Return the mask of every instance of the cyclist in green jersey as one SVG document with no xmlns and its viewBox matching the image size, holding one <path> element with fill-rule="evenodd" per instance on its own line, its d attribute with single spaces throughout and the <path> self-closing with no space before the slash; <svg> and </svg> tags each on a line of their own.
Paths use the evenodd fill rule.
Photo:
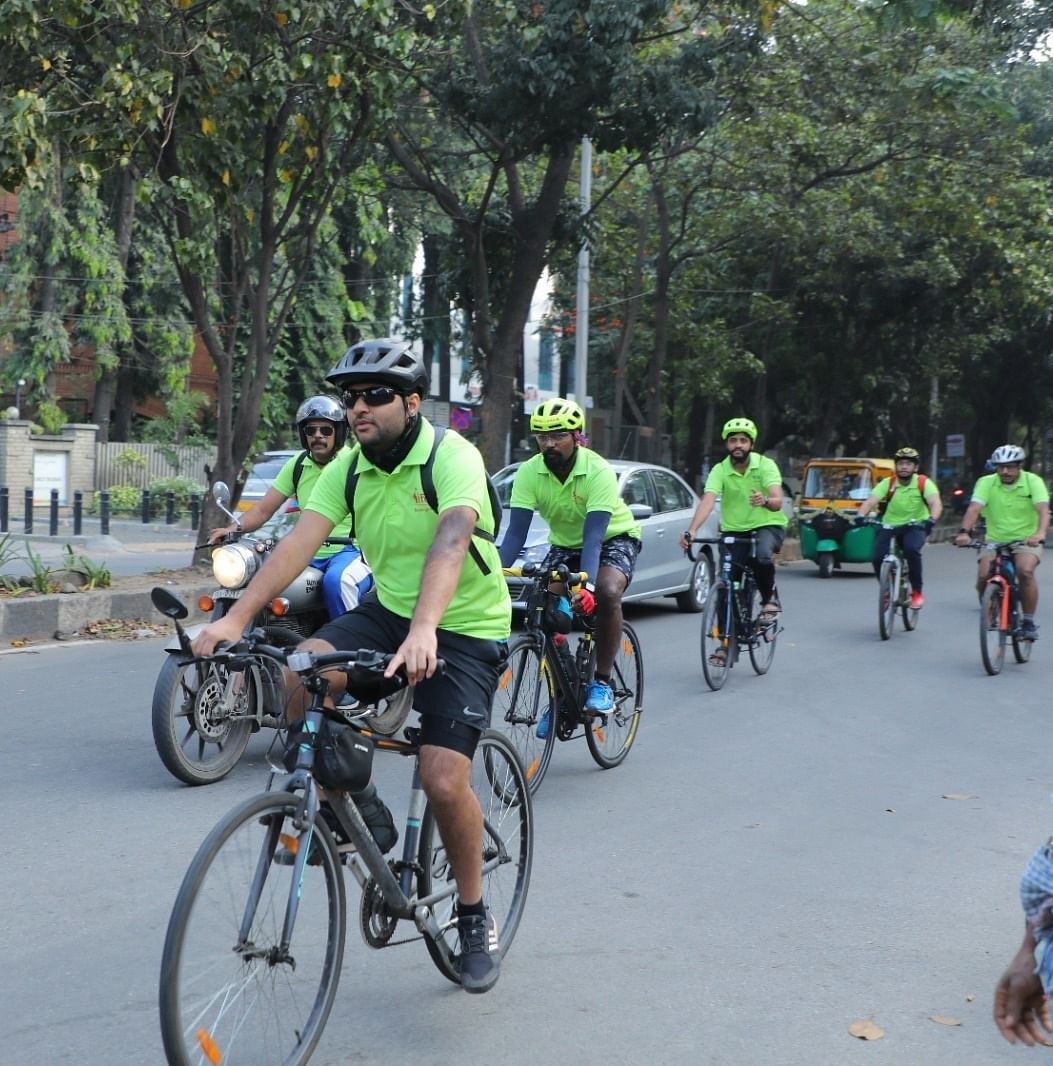
<svg viewBox="0 0 1053 1066">
<path fill-rule="evenodd" d="M 875 574 L 879 576 L 883 559 L 887 553 L 893 537 L 897 538 L 906 561 L 911 588 L 910 607 L 916 610 L 924 606 L 922 558 L 922 549 L 935 524 L 942 514 L 942 504 L 937 486 L 931 479 L 919 480 L 920 453 L 912 447 L 902 447 L 895 454 L 895 478 L 885 478 L 878 482 L 871 494 L 859 507 L 856 519 L 858 523 L 873 510 L 884 505 L 881 528 L 875 538 L 872 561 Z"/>
<path fill-rule="evenodd" d="M 492 700 L 507 654 L 512 607 L 493 539 L 493 522 L 485 467 L 478 449 L 448 429 L 433 455 L 434 510 L 422 483 L 422 468 L 431 455 L 436 431 L 419 409 L 429 390 L 426 365 L 407 342 L 381 339 L 354 344 L 326 378 L 340 390 L 357 447 L 341 452 L 324 471 L 294 529 L 283 538 L 226 617 L 205 627 L 194 640 L 195 654 L 208 655 L 220 641 L 236 641 L 255 613 L 300 572 L 335 526 L 350 515 L 351 475 L 355 474 L 353 498 L 354 535 L 373 568 L 375 592 L 300 646 L 319 653 L 368 647 L 393 655 L 386 676 L 403 666 L 409 682 L 416 686 L 414 705 L 421 715 L 420 769 L 423 788 L 434 812 L 458 888 L 459 965 L 462 988 L 471 993 L 487 992 L 498 980 L 500 963 L 499 929 L 482 902 L 483 817 L 470 781 L 472 756 L 482 731 L 488 727 Z M 338 671 L 329 676 L 332 695 L 343 692 L 344 677 Z M 302 716 L 302 689 L 290 701 L 291 717 Z M 447 664 L 444 673 L 436 673 L 439 657 Z"/>
<path fill-rule="evenodd" d="M 1049 527 L 1049 493 L 1042 478 L 1021 468 L 1027 454 L 1022 447 L 1007 444 L 997 447 L 989 460 L 996 472 L 978 479 L 955 542 L 959 546 L 968 546 L 974 525 L 982 513 L 986 524 L 986 539 L 992 543 L 1024 542 L 1014 550 L 1022 613 L 1021 636 L 1030 640 L 1037 640 L 1038 633 L 1035 618 L 1039 596 L 1036 569 L 1040 561 L 1042 546 Z M 981 552 L 978 559 L 977 592 L 982 595 L 992 557 L 991 552 Z"/>
<path fill-rule="evenodd" d="M 751 567 L 762 601 L 762 622 L 773 622 L 781 609 L 775 585 L 774 555 L 781 549 L 788 521 L 783 511 L 782 478 L 776 462 L 752 450 L 758 434 L 757 425 L 749 418 L 736 417 L 726 422 L 721 433 L 729 455 L 710 471 L 703 493 L 687 531 L 682 534 L 680 544 L 686 550 L 712 511 L 719 495 L 721 502 L 721 531 L 728 533 L 756 533 L 756 555 L 750 559 L 748 542 L 739 542 L 732 546 L 732 556 L 736 565 Z"/>
<path fill-rule="evenodd" d="M 586 694 L 584 709 L 605 715 L 615 708 L 610 676 L 623 624 L 622 597 L 631 580 L 641 545 L 641 530 L 618 491 L 617 479 L 609 463 L 583 444 L 584 412 L 576 402 L 558 397 L 537 404 L 529 421 L 540 451 L 517 470 L 512 488 L 509 526 L 500 549 L 503 566 L 512 566 L 525 542 L 531 516 L 536 509 L 549 525 L 552 547 L 544 566 L 566 565 L 571 571 L 585 571 L 590 578 L 583 591 L 574 594 L 574 608 L 596 615 L 596 669 Z M 538 725 L 538 736 L 546 736 L 552 722 L 547 715 Z"/>
</svg>

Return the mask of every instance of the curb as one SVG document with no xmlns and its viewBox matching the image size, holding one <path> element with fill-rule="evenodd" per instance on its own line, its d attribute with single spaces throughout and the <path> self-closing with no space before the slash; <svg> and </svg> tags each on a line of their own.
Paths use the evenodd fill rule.
<svg viewBox="0 0 1053 1066">
<path fill-rule="evenodd" d="M 138 619 L 153 622 L 164 621 L 151 602 L 149 590 L 122 591 L 118 588 L 13 598 L 0 601 L 0 636 L 6 640 L 17 639 L 31 640 L 50 639 L 75 633 L 90 624 L 112 619 L 127 621 Z M 198 619 L 197 599 L 200 595 L 213 592 L 217 583 L 211 576 L 200 581 L 170 581 L 159 575 L 156 584 L 170 587 L 190 609 L 189 624 Z"/>
</svg>

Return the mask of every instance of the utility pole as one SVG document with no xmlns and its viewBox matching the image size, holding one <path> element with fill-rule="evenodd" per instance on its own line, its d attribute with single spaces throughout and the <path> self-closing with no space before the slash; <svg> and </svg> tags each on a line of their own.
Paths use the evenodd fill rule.
<svg viewBox="0 0 1053 1066">
<path fill-rule="evenodd" d="M 575 400 L 584 409 L 586 404 L 587 388 L 589 307 L 589 249 L 583 233 L 581 246 L 579 250 L 576 298 L 575 350 L 575 371 L 574 392 Z M 584 136 L 581 147 L 580 180 L 580 200 L 583 220 L 591 209 L 591 166 L 592 152 L 590 139 Z"/>
</svg>

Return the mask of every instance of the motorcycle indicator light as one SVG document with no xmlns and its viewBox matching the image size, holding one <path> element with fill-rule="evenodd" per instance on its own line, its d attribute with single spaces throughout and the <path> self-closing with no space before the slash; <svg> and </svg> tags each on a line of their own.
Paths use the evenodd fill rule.
<svg viewBox="0 0 1053 1066">
<path fill-rule="evenodd" d="M 244 586 L 252 577 L 260 565 L 255 552 L 245 545 L 238 543 L 221 547 L 214 552 L 212 559 L 213 573 L 218 583 L 224 588 L 235 589 Z"/>
<path fill-rule="evenodd" d="M 215 606 L 215 602 L 212 596 L 208 594 L 202 594 L 197 601 L 197 605 L 199 610 L 206 613 L 211 613 Z"/>
<path fill-rule="evenodd" d="M 270 609 L 273 615 L 277 617 L 283 617 L 289 613 L 291 605 L 289 600 L 283 597 L 278 597 L 271 601 L 270 605 Z"/>
</svg>

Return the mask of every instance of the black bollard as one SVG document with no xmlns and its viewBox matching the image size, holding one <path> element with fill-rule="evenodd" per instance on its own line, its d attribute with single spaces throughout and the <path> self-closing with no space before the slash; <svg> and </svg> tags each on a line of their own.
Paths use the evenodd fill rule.
<svg viewBox="0 0 1053 1066">
<path fill-rule="evenodd" d="M 54 537 L 58 535 L 58 500 L 59 494 L 57 489 L 50 490 L 49 509 L 49 536 Z"/>
<path fill-rule="evenodd" d="M 148 489 L 142 490 L 141 505 L 141 520 L 143 524 L 147 524 L 150 520 L 150 493 Z"/>
<path fill-rule="evenodd" d="M 33 534 L 33 491 L 30 487 L 24 490 L 24 532 L 27 534 Z"/>
<path fill-rule="evenodd" d="M 200 520 L 200 511 L 201 501 L 199 495 L 195 493 L 190 495 L 189 502 L 191 531 L 198 531 Z M 0 492 L 6 492 L 6 490 L 0 490 Z"/>
<path fill-rule="evenodd" d="M 108 490 L 102 490 L 100 493 L 100 501 L 99 505 L 100 517 L 100 535 L 104 536 L 109 535 L 110 529 L 110 494 Z"/>
<path fill-rule="evenodd" d="M 174 491 L 166 491 L 166 525 L 174 524 L 176 520 L 175 513 L 175 495 Z"/>
<path fill-rule="evenodd" d="M 83 498 L 83 494 L 81 490 L 75 490 L 74 494 L 73 515 L 73 535 L 78 536 L 82 534 Z"/>
<path fill-rule="evenodd" d="M 9 526 L 9 488 L 5 486 L 0 488 L 0 533 L 7 533 Z"/>
</svg>

